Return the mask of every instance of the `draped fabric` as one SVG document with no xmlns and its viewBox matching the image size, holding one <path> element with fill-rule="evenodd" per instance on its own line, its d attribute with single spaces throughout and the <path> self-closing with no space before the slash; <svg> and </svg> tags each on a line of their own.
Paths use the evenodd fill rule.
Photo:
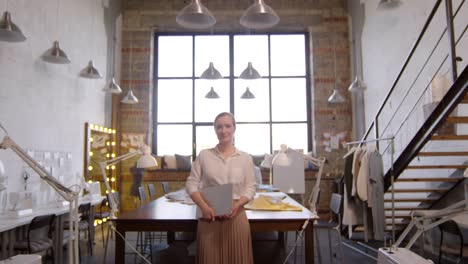
<svg viewBox="0 0 468 264">
<path fill-rule="evenodd" d="M 197 237 L 197 264 L 216 264 L 220 263 L 227 264 L 246 264 L 253 263 L 253 256 L 250 226 L 244 209 L 242 207 L 234 218 L 227 220 L 210 222 L 203 220 L 198 220 Z"/>
</svg>

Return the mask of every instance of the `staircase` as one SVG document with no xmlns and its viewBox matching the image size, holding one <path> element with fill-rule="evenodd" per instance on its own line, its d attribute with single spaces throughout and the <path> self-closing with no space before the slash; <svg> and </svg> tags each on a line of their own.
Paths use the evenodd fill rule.
<svg viewBox="0 0 468 264">
<path fill-rule="evenodd" d="M 468 116 L 457 116 L 462 108 L 468 109 L 468 78 L 467 80 L 468 70 L 466 67 L 463 72 L 440 103 L 436 107 L 413 139 L 400 154 L 393 166 L 394 185 L 393 189 L 394 197 L 394 216 L 392 216 L 392 188 L 391 184 L 392 170 L 388 171 L 385 177 L 385 192 L 384 198 L 387 226 L 388 231 L 393 230 L 392 217 L 395 218 L 395 231 L 404 229 L 409 222 L 411 211 L 416 210 L 429 209 L 465 179 L 463 175 L 464 170 L 468 168 L 468 134 L 456 134 L 457 126 L 463 126 L 468 124 Z M 447 130 L 453 133 L 447 135 Z M 454 126 L 455 129 L 446 129 Z"/>
<path fill-rule="evenodd" d="M 458 43 L 466 40 L 465 31 L 458 36 L 454 36 L 453 24 L 448 23 L 447 28 L 442 34 L 449 37 L 452 48 L 443 59 L 436 62 L 430 62 L 434 59 L 431 53 L 420 71 L 416 73 L 415 79 L 430 66 L 439 65 L 433 76 L 440 75 L 442 65 L 449 63 L 452 75 L 456 80 L 442 99 L 428 116 L 422 117 L 421 113 L 424 106 L 424 95 L 430 87 L 430 83 L 423 84 L 424 88 L 420 89 L 414 85 L 417 81 L 413 82 L 410 87 L 401 87 L 398 81 L 406 77 L 408 64 L 414 59 L 413 55 L 432 20 L 433 16 L 439 9 L 442 1 L 437 1 L 422 31 L 376 116 L 362 139 L 363 141 L 379 138 L 394 138 L 391 142 L 383 141 L 377 142 L 377 146 L 383 157 L 385 175 L 384 182 L 384 201 L 386 224 L 386 231 L 402 231 L 410 221 L 412 211 L 417 210 L 429 209 L 443 198 L 465 179 L 463 175 L 464 170 L 468 168 L 468 68 L 464 62 L 461 74 L 457 75 L 457 61 L 462 61 L 455 56 Z M 448 21 L 452 21 L 464 4 L 463 0 L 459 6 L 455 7 L 455 11 Z M 420 97 L 414 99 L 407 96 L 413 88 Z M 392 103 L 399 102 L 397 109 L 390 111 Z M 406 95 L 402 98 L 394 98 L 402 94 Z M 434 50 L 440 44 L 436 43 Z M 409 91 L 402 92 L 402 88 Z M 399 112 L 400 108 L 405 109 Z"/>
</svg>

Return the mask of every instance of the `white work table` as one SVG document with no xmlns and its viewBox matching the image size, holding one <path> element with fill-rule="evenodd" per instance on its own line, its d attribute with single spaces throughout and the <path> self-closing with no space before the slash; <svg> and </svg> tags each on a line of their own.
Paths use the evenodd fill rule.
<svg viewBox="0 0 468 264">
<path fill-rule="evenodd" d="M 61 263 L 63 258 L 63 250 L 60 250 L 63 242 L 63 228 L 64 216 L 69 213 L 69 204 L 64 206 L 56 206 L 48 208 L 41 208 L 33 209 L 32 214 L 21 217 L 16 217 L 7 213 L 0 214 L 0 223 L 1 247 L 2 245 L 1 251 L 0 260 L 6 259 L 8 257 L 13 255 L 13 246 L 15 239 L 15 229 L 29 224 L 34 217 L 42 215 L 55 214 L 57 217 L 55 223 L 55 230 L 54 241 L 55 245 L 54 256 L 55 263 Z M 80 197 L 79 204 L 91 203 L 92 206 L 99 205 L 105 197 L 101 196 L 99 197 Z M 92 207 L 91 213 L 92 218 L 94 219 L 94 211 Z M 92 225 L 92 231 L 94 234 L 94 225 Z"/>
</svg>

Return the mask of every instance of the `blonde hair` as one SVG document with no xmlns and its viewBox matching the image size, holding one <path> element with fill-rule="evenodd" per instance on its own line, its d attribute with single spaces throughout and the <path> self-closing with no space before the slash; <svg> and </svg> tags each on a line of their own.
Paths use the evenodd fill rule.
<svg viewBox="0 0 468 264">
<path fill-rule="evenodd" d="M 218 119 L 225 116 L 229 116 L 232 120 L 232 122 L 235 129 L 236 125 L 236 122 L 233 114 L 229 112 L 223 112 L 219 114 L 215 117 L 215 119 L 213 125 L 214 126 L 216 126 L 216 123 Z"/>
</svg>

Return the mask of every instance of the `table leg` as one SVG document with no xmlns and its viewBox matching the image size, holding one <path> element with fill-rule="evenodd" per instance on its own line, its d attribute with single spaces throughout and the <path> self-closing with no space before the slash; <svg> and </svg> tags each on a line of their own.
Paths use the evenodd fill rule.
<svg viewBox="0 0 468 264">
<path fill-rule="evenodd" d="M 64 226 L 63 221 L 64 223 L 64 215 L 57 215 L 56 220 L 55 228 L 54 255 L 54 263 L 62 263 L 63 261 L 63 239 L 64 235 L 63 234 Z M 71 244 L 69 241 L 69 246 L 71 246 Z"/>
<path fill-rule="evenodd" d="M 173 243 L 175 240 L 175 232 L 171 231 L 168 231 L 167 234 L 167 242 L 169 245 Z"/>
<path fill-rule="evenodd" d="M 8 251 L 8 242 L 9 230 L 8 230 L 1 233 L 1 242 L 2 240 L 1 249 L 1 253 L 0 260 L 3 260 L 7 258 L 8 254 L 7 249 Z"/>
<path fill-rule="evenodd" d="M 314 263 L 314 246 L 313 229 L 313 225 L 312 220 L 307 226 L 305 230 L 305 263 L 311 264 Z"/>
<path fill-rule="evenodd" d="M 116 234 L 115 237 L 115 263 L 117 264 L 121 264 L 125 263 L 125 246 L 124 239 L 126 234 L 124 233 L 126 232 L 120 229 L 119 228 L 118 224 L 116 224 L 116 228 L 117 232 L 121 234 L 124 238 Z"/>
</svg>

